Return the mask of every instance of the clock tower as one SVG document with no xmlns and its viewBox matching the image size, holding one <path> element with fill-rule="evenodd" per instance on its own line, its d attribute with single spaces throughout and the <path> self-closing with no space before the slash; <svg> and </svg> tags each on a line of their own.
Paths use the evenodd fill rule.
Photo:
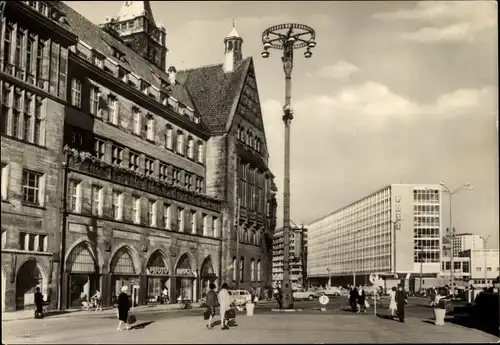
<svg viewBox="0 0 500 345">
<path fill-rule="evenodd" d="M 150 1 L 124 1 L 117 17 L 108 20 L 106 24 L 111 26 L 120 36 L 124 43 L 162 70 L 166 71 L 166 57 L 168 50 L 166 44 L 166 31 L 162 24 L 156 25 L 151 8 Z"/>
</svg>

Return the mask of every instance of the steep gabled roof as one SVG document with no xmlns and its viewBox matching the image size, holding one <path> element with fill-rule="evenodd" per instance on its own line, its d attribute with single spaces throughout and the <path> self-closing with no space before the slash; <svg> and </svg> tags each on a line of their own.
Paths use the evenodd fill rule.
<svg viewBox="0 0 500 345">
<path fill-rule="evenodd" d="M 198 68 L 180 71 L 177 74 L 179 82 L 186 87 L 191 97 L 198 112 L 202 113 L 202 121 L 214 132 L 220 132 L 227 131 L 230 125 L 229 121 L 232 117 L 238 103 L 249 68 L 253 59 L 249 57 L 243 60 L 236 68 L 233 72 L 225 73 L 222 68 L 222 64 L 205 66 Z"/>
<path fill-rule="evenodd" d="M 66 29 L 75 34 L 84 42 L 90 45 L 95 49 L 118 64 L 121 65 L 155 87 L 160 88 L 162 79 L 168 82 L 168 74 L 154 65 L 126 45 L 118 39 L 91 22 L 67 5 L 61 1 L 55 1 L 50 4 L 55 7 L 66 16 L 66 21 L 63 25 Z M 172 96 L 185 105 L 194 108 L 194 106 L 189 94 L 181 84 L 172 85 Z M 113 48 L 124 54 L 124 61 L 120 61 L 113 57 Z"/>
</svg>

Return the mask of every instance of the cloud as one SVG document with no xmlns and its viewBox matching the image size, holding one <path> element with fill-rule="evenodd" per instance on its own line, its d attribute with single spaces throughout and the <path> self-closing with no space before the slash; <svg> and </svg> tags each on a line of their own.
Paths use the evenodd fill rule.
<svg viewBox="0 0 500 345">
<path fill-rule="evenodd" d="M 322 67 L 314 73 L 308 73 L 308 76 L 314 76 L 319 78 L 330 79 L 334 79 L 347 80 L 351 75 L 359 70 L 359 68 L 352 64 L 345 61 L 339 61 L 331 65 L 327 65 Z"/>
<path fill-rule="evenodd" d="M 416 7 L 409 9 L 400 9 L 394 12 L 376 13 L 372 16 L 376 19 L 387 21 L 396 21 L 401 20 L 414 21 L 423 26 L 412 32 L 405 32 L 401 34 L 404 39 L 423 43 L 452 42 L 472 41 L 486 29 L 491 29 L 497 27 L 497 4 L 493 1 L 423 1 L 417 3 Z"/>
<path fill-rule="evenodd" d="M 307 96 L 294 102 L 294 118 L 291 128 L 291 170 L 292 220 L 297 223 L 306 222 L 317 216 L 332 211 L 335 205 L 340 206 L 356 199 L 354 195 L 344 193 L 342 202 L 336 199 L 335 187 L 342 191 L 349 190 L 362 193 L 388 183 L 394 183 L 413 174 L 421 179 L 424 173 L 413 167 L 438 164 L 434 161 L 442 159 L 442 155 L 447 155 L 450 166 L 462 159 L 450 153 L 453 148 L 457 150 L 457 145 L 464 148 L 461 152 L 475 147 L 473 143 L 482 143 L 487 136 L 477 123 L 491 116 L 491 127 L 496 119 L 497 105 L 497 87 L 488 87 L 477 89 L 458 89 L 440 96 L 428 104 L 419 104 L 399 95 L 384 85 L 374 82 L 366 82 L 347 86 L 339 91 L 328 94 Z M 283 187 L 283 124 L 281 120 L 282 104 L 279 100 L 267 99 L 262 106 L 267 136 L 267 143 L 270 154 L 270 166 L 276 177 L 279 205 L 278 216 L 281 227 Z M 432 179 L 415 181 L 415 183 L 436 182 Z M 460 127 L 455 133 L 447 133 L 455 127 Z M 310 203 L 311 197 L 319 202 Z"/>
</svg>

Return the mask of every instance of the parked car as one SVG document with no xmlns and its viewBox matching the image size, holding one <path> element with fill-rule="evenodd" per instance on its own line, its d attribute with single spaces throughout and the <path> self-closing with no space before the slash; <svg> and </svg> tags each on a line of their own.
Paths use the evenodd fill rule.
<svg viewBox="0 0 500 345">
<path fill-rule="evenodd" d="M 334 296 L 341 296 L 342 294 L 342 290 L 336 287 L 331 287 L 324 290 L 322 290 L 319 292 L 321 295 L 325 295 L 329 297 Z"/>
<path fill-rule="evenodd" d="M 252 301 L 252 296 L 249 291 L 243 290 L 228 290 L 229 294 L 231 298 L 231 301 L 236 305 L 244 305 L 247 303 Z"/>
<path fill-rule="evenodd" d="M 312 291 L 307 291 L 306 289 L 302 288 L 298 288 L 293 290 L 293 299 L 296 300 L 303 300 L 307 299 L 308 300 L 312 300 L 319 297 L 319 296 L 316 292 Z"/>
</svg>

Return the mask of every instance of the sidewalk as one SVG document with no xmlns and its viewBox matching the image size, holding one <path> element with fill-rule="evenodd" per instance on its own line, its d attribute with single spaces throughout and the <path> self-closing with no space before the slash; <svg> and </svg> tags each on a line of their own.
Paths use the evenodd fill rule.
<svg viewBox="0 0 500 345">
<path fill-rule="evenodd" d="M 116 313 L 116 307 L 107 307 L 100 311 L 86 311 L 82 309 L 69 309 L 62 311 L 49 311 L 44 317 L 51 318 L 85 316 L 93 314 L 102 315 L 112 315 Z M 1 317 L 3 322 L 22 320 L 33 319 L 34 315 L 34 309 L 30 309 L 26 310 L 11 312 L 2 312 Z M 178 304 L 156 304 L 154 305 L 143 305 L 135 307 L 132 310 L 139 313 L 144 310 L 156 310 L 160 311 L 165 310 L 181 310 Z M 193 303 L 193 309 L 199 308 L 199 303 Z"/>
<path fill-rule="evenodd" d="M 275 314 L 257 314 L 251 317 L 241 314 L 237 316 L 238 326 L 226 331 L 221 330 L 218 324 L 211 330 L 206 329 L 206 323 L 200 315 L 194 316 L 138 322 L 131 331 L 116 332 L 116 320 L 86 321 L 97 323 L 93 327 L 72 329 L 71 332 L 54 332 L 47 328 L 45 333 L 32 336 L 28 339 L 19 335 L 5 334 L 3 339 L 7 343 L 57 343 L 64 344 L 87 343 L 126 343 L 130 344 L 163 343 L 179 344 L 184 343 L 234 344 L 239 343 L 402 343 L 478 343 L 497 342 L 498 338 L 479 331 L 448 323 L 443 326 L 437 326 L 418 318 L 407 318 L 405 324 L 369 315 L 321 315 L 285 314 Z"/>
</svg>

